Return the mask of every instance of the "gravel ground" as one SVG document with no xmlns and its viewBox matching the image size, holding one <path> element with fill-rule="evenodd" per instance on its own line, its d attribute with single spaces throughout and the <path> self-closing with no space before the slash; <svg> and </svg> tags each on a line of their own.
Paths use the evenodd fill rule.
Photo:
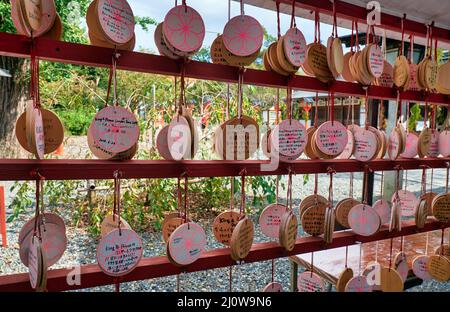
<svg viewBox="0 0 450 312">
<path fill-rule="evenodd" d="M 63 257 L 52 268 L 68 267 L 79 264 L 94 263 L 97 241 L 81 229 L 68 227 L 68 247 Z M 180 291 L 229 291 L 229 268 L 224 268 L 180 275 Z M 233 268 L 233 291 L 260 291 L 271 279 L 271 260 L 258 263 L 241 265 Z M 28 214 L 21 217 L 8 225 L 8 239 L 9 247 L 0 249 L 0 274 L 8 274 L 22 272 L 27 272 L 27 268 L 20 262 L 17 239 L 19 230 L 32 214 L 31 209 Z M 176 276 L 121 284 L 121 291 L 161 291 L 165 292 L 176 291 Z M 144 257 L 159 255 L 165 255 L 165 246 L 162 241 L 160 233 L 147 233 L 140 233 L 144 244 Z M 282 283 L 285 290 L 290 288 L 290 265 L 288 259 L 276 259 L 276 280 Z M 336 174 L 334 181 L 334 196 L 335 202 L 348 196 L 349 174 Z M 303 185 L 302 176 L 294 177 L 293 194 L 296 207 L 299 203 L 299 199 L 313 192 L 312 178 L 307 185 Z M 438 283 L 434 281 L 429 281 L 408 291 L 450 291 L 450 283 Z M 410 171 L 408 179 L 408 189 L 414 192 L 418 195 L 420 191 L 420 171 Z M 206 229 L 208 240 L 207 249 L 217 248 L 222 246 L 214 240 L 211 231 L 211 220 L 196 220 Z M 435 185 L 440 187 L 434 187 L 435 191 L 442 193 L 445 179 L 445 170 L 435 170 Z M 324 195 L 328 194 L 328 177 L 320 174 L 319 183 L 319 193 Z M 362 174 L 355 174 L 354 187 L 354 193 L 357 197 L 361 194 L 362 182 Z M 261 233 L 258 226 L 255 226 L 255 242 L 268 241 Z M 83 290 L 84 291 L 114 291 L 114 286 L 104 286 Z M 379 196 L 380 175 L 375 176 L 375 197 Z M 280 191 L 280 202 L 285 201 L 285 191 Z M 257 215 L 251 215 L 254 221 L 257 222 Z M 299 228 L 299 236 L 303 234 Z"/>
</svg>

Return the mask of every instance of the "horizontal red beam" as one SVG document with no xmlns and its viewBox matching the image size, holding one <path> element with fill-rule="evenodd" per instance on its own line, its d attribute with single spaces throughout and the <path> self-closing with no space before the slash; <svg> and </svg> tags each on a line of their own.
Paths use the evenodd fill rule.
<svg viewBox="0 0 450 312">
<path fill-rule="evenodd" d="M 374 171 L 383 171 L 394 170 L 398 166 L 405 170 L 418 169 L 422 166 L 428 166 L 432 168 L 445 168 L 450 162 L 450 158 L 431 158 L 429 159 L 401 159 L 394 161 L 383 159 L 374 160 L 369 162 L 362 162 L 355 160 L 301 160 L 280 163 L 275 171 L 263 171 L 260 165 L 269 164 L 267 160 L 229 161 L 213 160 L 209 161 L 199 160 L 182 161 L 148 160 L 113 161 L 101 160 L 66 160 L 62 159 L 54 160 L 0 159 L 0 181 L 31 180 L 35 179 L 36 170 L 48 180 L 110 179 L 113 177 L 114 171 L 121 170 L 123 179 L 140 178 L 175 178 L 180 176 L 184 173 L 191 177 L 216 177 L 239 176 L 245 168 L 246 176 L 285 175 L 290 169 L 296 174 L 302 174 L 327 173 L 330 167 L 337 172 L 361 172 L 369 168 Z"/>
<path fill-rule="evenodd" d="M 37 57 L 43 60 L 99 67 L 107 67 L 111 65 L 111 58 L 113 50 L 99 47 L 39 38 L 35 41 Z M 293 88 L 311 91 L 328 92 L 331 88 L 336 94 L 360 96 L 365 95 L 365 91 L 360 84 L 341 81 L 336 81 L 329 85 L 321 82 L 317 78 L 297 75 L 291 78 L 285 77 L 269 71 L 251 69 L 247 69 L 244 75 L 244 84 L 284 88 L 289 85 Z M 180 74 L 180 63 L 163 56 L 127 51 L 121 51 L 121 56 L 118 62 L 118 68 L 131 71 L 176 76 Z M 234 83 L 238 82 L 239 69 L 235 67 L 203 62 L 191 61 L 185 66 L 186 77 Z M 30 57 L 30 42 L 28 38 L 22 36 L 0 32 L 0 54 L 18 57 Z M 429 102 L 440 104 L 450 104 L 450 96 L 435 93 L 427 94 L 417 91 L 406 91 L 401 94 L 403 100 L 423 102 L 427 98 Z M 393 88 L 370 86 L 368 90 L 369 96 L 376 99 L 396 99 L 397 91 Z"/>
<path fill-rule="evenodd" d="M 450 227 L 450 223 L 441 223 L 434 221 L 426 223 L 425 227 L 421 229 L 417 228 L 412 221 L 403 221 L 402 231 L 389 233 L 388 229 L 384 227 L 381 231 L 370 237 L 359 236 L 350 231 L 336 232 L 332 243 L 327 245 L 321 237 L 302 237 L 297 239 L 294 249 L 288 252 L 274 242 L 254 244 L 244 263 L 250 263 L 291 256 L 298 254 L 336 248 L 355 244 L 359 242 L 363 243 L 426 232 Z M 161 277 L 218 268 L 228 267 L 237 264 L 230 258 L 230 252 L 228 248 L 223 248 L 207 251 L 193 264 L 183 267 L 178 267 L 170 263 L 166 256 L 162 256 L 142 259 L 137 268 L 127 275 L 122 277 L 120 282 L 127 282 Z M 81 266 L 81 285 L 68 285 L 67 276 L 72 272 L 73 268 L 56 269 L 48 271 L 48 280 L 47 285 L 48 291 L 62 291 L 114 284 L 114 280 L 102 272 L 96 263 Z M 0 291 L 31 291 L 28 273 L 15 274 L 0 276 Z"/>
<path fill-rule="evenodd" d="M 342 1 L 334 0 L 337 16 L 349 20 L 354 20 L 359 22 L 366 23 L 367 11 L 366 7 L 356 5 Z M 310 10 L 317 10 L 321 13 L 331 15 L 333 8 L 332 1 L 328 0 L 296 0 L 296 6 L 299 7 Z M 401 32 L 401 21 L 404 16 L 397 16 L 385 13 L 383 13 L 383 9 L 389 9 L 388 5 L 381 8 L 380 25 L 378 27 L 394 31 Z M 415 36 L 426 37 L 427 29 L 426 24 L 411 20 L 407 17 L 404 21 L 404 29 L 405 33 L 413 33 Z M 433 36 L 439 40 L 447 42 L 450 42 L 450 29 L 441 28 L 439 27 L 433 27 Z M 293 0 L 272 0 L 275 1 L 291 5 Z M 426 23 L 430 25 L 433 21 L 431 20 Z"/>
</svg>

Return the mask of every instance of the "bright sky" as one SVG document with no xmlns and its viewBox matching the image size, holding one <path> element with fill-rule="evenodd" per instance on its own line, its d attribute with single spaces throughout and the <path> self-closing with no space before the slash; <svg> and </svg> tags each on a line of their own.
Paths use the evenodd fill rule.
<svg viewBox="0 0 450 312">
<path fill-rule="evenodd" d="M 222 33 L 224 27 L 228 19 L 228 0 L 187 0 L 187 4 L 197 10 L 202 17 L 206 26 L 206 34 L 204 42 L 204 47 L 209 47 L 218 33 Z M 174 6 L 174 0 L 128 0 L 131 6 L 135 15 L 151 17 L 155 19 L 159 22 L 163 21 L 166 13 Z M 245 5 L 245 14 L 255 17 L 267 30 L 270 35 L 276 36 L 277 33 L 276 12 L 248 5 Z M 151 26 L 149 32 L 145 32 L 139 27 L 136 28 L 137 43 L 136 50 L 143 48 L 156 52 L 157 50 L 154 42 L 153 35 L 155 27 Z M 303 33 L 308 44 L 314 40 L 314 21 L 298 18 L 296 18 L 297 26 Z M 331 33 L 332 25 L 321 24 L 321 32 L 322 40 L 326 45 L 326 40 Z M 290 16 L 283 14 L 280 15 L 281 32 L 284 33 L 288 28 L 290 24 Z M 232 1 L 231 6 L 231 18 L 239 13 L 239 3 Z M 339 28 L 339 35 L 346 35 L 351 33 L 351 30 Z"/>
</svg>

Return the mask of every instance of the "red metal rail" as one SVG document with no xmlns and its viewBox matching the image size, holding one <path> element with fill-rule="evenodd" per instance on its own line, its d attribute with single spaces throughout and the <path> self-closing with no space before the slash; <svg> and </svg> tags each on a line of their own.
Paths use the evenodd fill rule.
<svg viewBox="0 0 450 312">
<path fill-rule="evenodd" d="M 278 175 L 287 174 L 290 168 L 295 174 L 318 173 L 326 173 L 330 167 L 337 172 L 361 172 L 369 168 L 374 171 L 383 171 L 394 170 L 398 166 L 405 170 L 418 169 L 422 166 L 427 166 L 431 168 L 445 168 L 450 162 L 450 158 L 432 158 L 428 159 L 401 159 L 394 161 L 383 159 L 374 160 L 369 162 L 361 162 L 354 160 L 302 160 L 280 163 L 278 168 L 274 171 L 265 171 L 261 169 L 261 165 L 270 163 L 263 160 L 235 161 L 228 161 L 214 160 L 210 161 L 198 160 L 185 161 L 147 160 L 114 161 L 96 160 L 36 160 L 14 159 L 8 160 L 0 159 L 0 181 L 29 180 L 35 179 L 36 170 L 48 180 L 106 179 L 111 179 L 115 170 L 121 170 L 123 179 L 138 178 L 176 178 L 185 173 L 190 177 L 216 177 L 239 176 L 244 168 L 247 176 Z"/>
<path fill-rule="evenodd" d="M 359 236 L 350 231 L 336 232 L 332 244 L 326 245 L 321 237 L 302 237 L 297 239 L 294 249 L 288 252 L 274 242 L 254 244 L 244 263 L 250 263 L 291 256 L 297 254 L 341 247 L 363 242 L 368 242 L 409 235 L 450 227 L 450 223 L 428 222 L 423 229 L 418 229 L 412 221 L 404 221 L 401 232 L 390 233 L 386 227 L 373 236 L 367 237 Z M 230 252 L 228 248 L 206 251 L 199 260 L 192 264 L 184 267 L 178 267 L 170 263 L 166 256 L 162 256 L 142 259 L 137 268 L 127 275 L 121 278 L 119 282 L 127 282 L 154 278 L 218 268 L 228 267 L 237 264 L 230 258 Z M 67 276 L 73 272 L 73 268 L 56 269 L 48 271 L 48 280 L 47 285 L 48 291 L 62 291 L 114 284 L 114 279 L 104 274 L 96 264 L 81 265 L 81 285 L 68 285 Z M 28 273 L 15 274 L 0 276 L 0 291 L 31 291 Z"/>
<path fill-rule="evenodd" d="M 107 67 L 111 65 L 111 57 L 114 50 L 93 46 L 51 40 L 39 37 L 35 42 L 37 57 L 43 60 L 100 67 Z M 244 75 L 244 83 L 254 85 L 270 87 L 284 87 L 288 85 L 296 89 L 325 92 L 331 89 L 337 94 L 346 95 L 365 96 L 365 91 L 360 84 L 341 81 L 336 81 L 329 85 L 321 82 L 315 78 L 297 75 L 291 78 L 285 77 L 272 72 L 261 70 L 247 69 Z M 180 74 L 180 63 L 163 56 L 137 52 L 121 51 L 121 56 L 118 62 L 118 68 L 125 70 L 175 76 Z M 238 79 L 239 69 L 235 67 L 194 61 L 190 61 L 185 67 L 186 77 L 209 80 L 237 83 Z M 0 33 L 0 54 L 18 57 L 29 57 L 31 44 L 29 38 L 17 35 L 5 33 Z M 406 91 L 401 94 L 403 100 L 424 102 L 427 98 L 429 102 L 444 105 L 450 105 L 450 97 L 442 94 L 413 91 Z M 397 90 L 393 88 L 370 86 L 368 90 L 369 97 L 377 99 L 397 99 Z"/>
<path fill-rule="evenodd" d="M 335 5 L 337 16 L 349 20 L 355 20 L 362 23 L 366 23 L 367 9 L 364 7 L 341 1 L 335 0 Z M 332 1 L 328 0 L 296 0 L 296 6 L 302 8 L 314 11 L 317 10 L 321 13 L 331 15 L 333 8 Z M 396 16 L 389 14 L 383 12 L 383 7 L 381 8 L 380 25 L 378 27 L 387 29 L 401 33 L 401 21 L 403 16 Z M 404 29 L 405 33 L 412 33 L 416 36 L 426 37 L 427 29 L 426 24 L 411 20 L 406 18 L 404 21 Z M 436 39 L 447 42 L 450 42 L 450 29 L 448 29 L 437 27 L 433 27 L 433 35 Z M 283 3 L 291 5 L 293 0 L 272 0 L 275 2 L 277 1 Z M 426 22 L 430 25 L 433 21 L 431 20 Z"/>
</svg>

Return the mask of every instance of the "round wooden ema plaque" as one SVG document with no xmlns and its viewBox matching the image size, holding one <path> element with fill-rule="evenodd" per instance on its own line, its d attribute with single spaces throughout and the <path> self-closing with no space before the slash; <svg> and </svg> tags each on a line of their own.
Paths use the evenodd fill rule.
<svg viewBox="0 0 450 312">
<path fill-rule="evenodd" d="M 308 271 L 299 274 L 297 281 L 297 285 L 299 293 L 300 292 L 324 292 L 325 290 L 325 286 L 323 281 L 316 273 Z"/>
<path fill-rule="evenodd" d="M 301 216 L 301 224 L 304 231 L 309 234 L 313 236 L 317 236 L 323 234 L 325 230 L 325 214 L 328 204 L 323 204 L 319 203 L 316 205 L 311 206 L 305 209 Z"/>
<path fill-rule="evenodd" d="M 429 257 L 428 267 L 428 271 L 431 277 L 436 280 L 441 282 L 445 282 L 449 280 L 450 278 L 450 262 L 446 257 L 439 255 L 433 255 Z"/>
<path fill-rule="evenodd" d="M 390 207 L 389 202 L 384 199 L 380 199 L 375 202 L 372 207 L 376 212 L 379 216 L 381 221 L 381 225 L 388 224 L 390 220 Z"/>
<path fill-rule="evenodd" d="M 216 144 L 217 151 L 223 160 L 242 160 L 250 158 L 257 150 L 259 146 L 259 127 L 255 120 L 247 116 L 242 116 L 241 119 L 237 117 L 231 119 L 222 124 L 221 128 L 218 132 L 216 138 L 222 144 Z"/>
<path fill-rule="evenodd" d="M 323 45 L 319 43 L 314 43 L 309 46 L 307 53 L 307 57 L 305 63 L 308 62 L 307 67 L 309 71 L 310 68 L 312 72 L 316 77 L 316 78 L 325 83 L 333 79 L 333 75 L 330 70 L 328 66 L 327 55 L 327 48 Z"/>
<path fill-rule="evenodd" d="M 103 32 L 107 40 L 115 44 L 121 45 L 130 41 L 134 35 L 135 23 L 134 15 L 130 6 L 126 0 L 97 0 L 97 4 L 96 17 Z"/>
<path fill-rule="evenodd" d="M 443 193 L 438 195 L 433 199 L 432 204 L 432 213 L 433 215 L 438 221 L 443 222 L 450 222 L 450 193 Z"/>
<path fill-rule="evenodd" d="M 163 30 L 166 40 L 175 48 L 184 52 L 191 52 L 199 50 L 201 48 L 205 35 L 205 25 L 199 13 L 191 7 L 184 5 L 174 6 L 166 15 L 163 25 Z"/>
<path fill-rule="evenodd" d="M 396 195 L 397 193 L 400 200 L 401 216 L 404 216 L 409 217 L 414 216 L 415 212 L 415 210 L 419 202 L 419 199 L 411 192 L 407 190 L 399 190 L 392 195 L 391 202 L 393 203 L 395 202 L 397 197 Z"/>
<path fill-rule="evenodd" d="M 333 41 L 331 49 L 331 63 L 333 64 L 333 68 L 336 72 L 338 75 L 342 74 L 344 66 L 344 56 L 343 52 L 342 43 L 340 39 L 338 38 L 334 38 Z"/>
<path fill-rule="evenodd" d="M 31 125 L 32 123 L 32 145 L 31 147 L 37 159 L 43 159 L 45 152 L 45 136 L 44 131 L 43 116 L 41 110 L 36 107 L 32 112 Z"/>
<path fill-rule="evenodd" d="M 61 18 L 58 13 L 57 15 L 56 13 L 56 17 L 53 25 L 46 33 L 42 35 L 42 38 L 46 38 L 54 40 L 61 40 L 63 31 L 63 26 Z"/>
<path fill-rule="evenodd" d="M 391 132 L 388 139 L 388 153 L 389 159 L 394 160 L 401 154 L 401 135 L 398 129 L 394 128 Z"/>
<path fill-rule="evenodd" d="M 285 213 L 287 209 L 286 205 L 278 204 L 270 204 L 263 210 L 259 218 L 259 223 L 261 231 L 263 234 L 270 238 L 278 238 L 280 229 L 281 219 Z"/>
<path fill-rule="evenodd" d="M 423 228 L 425 224 L 428 213 L 425 199 L 420 199 L 419 202 L 418 206 L 416 207 L 415 216 L 415 223 L 418 228 Z"/>
<path fill-rule="evenodd" d="M 358 204 L 351 209 L 348 215 L 348 222 L 350 226 L 355 233 L 359 235 L 366 236 L 370 236 L 376 233 L 379 229 L 381 225 L 381 221 L 380 218 L 376 212 L 371 206 L 363 204 Z"/>
<path fill-rule="evenodd" d="M 41 247 L 46 258 L 46 262 L 49 267 L 55 264 L 62 256 L 66 250 L 67 242 L 64 221 L 58 215 L 50 213 L 41 214 L 39 221 L 41 224 L 41 232 L 42 238 Z M 19 255 L 22 262 L 25 266 L 28 266 L 28 256 L 34 231 L 35 218 L 33 217 L 23 226 L 19 234 Z M 45 224 L 43 223 L 45 218 Z"/>
<path fill-rule="evenodd" d="M 240 214 L 235 211 L 227 211 L 223 212 L 216 217 L 213 223 L 213 232 L 215 237 L 217 241 L 227 246 L 231 246 L 231 240 L 232 234 L 234 229 L 238 223 L 240 218 Z"/>
<path fill-rule="evenodd" d="M 163 222 L 162 227 L 162 233 L 164 242 L 168 242 L 169 238 L 171 235 L 175 230 L 177 228 L 183 224 L 185 220 L 184 219 L 179 213 L 174 213 L 167 216 L 166 216 Z"/>
<path fill-rule="evenodd" d="M 243 217 L 239 222 L 235 228 L 232 235 L 231 242 L 231 258 L 236 261 L 243 259 L 247 256 L 251 249 L 253 243 L 254 235 L 254 226 L 252 221 L 246 217 Z"/>
<path fill-rule="evenodd" d="M 404 252 L 398 252 L 394 258 L 394 267 L 395 269 L 401 277 L 404 283 L 406 280 L 408 275 L 409 269 L 407 260 L 406 255 Z"/>
<path fill-rule="evenodd" d="M 277 58 L 278 62 L 283 70 L 289 73 L 296 73 L 300 67 L 292 65 L 288 59 L 286 58 L 286 54 L 284 50 L 284 36 L 281 36 L 278 40 L 276 46 L 276 55 L 273 56 Z"/>
<path fill-rule="evenodd" d="M 61 27 L 57 26 L 62 29 L 62 25 L 61 21 L 60 19 L 58 23 L 58 16 L 56 12 L 56 9 L 54 0 L 41 0 L 41 25 L 38 29 L 33 32 L 33 36 L 36 37 L 46 34 L 52 30 L 55 26 L 55 24 L 60 24 Z"/>
<path fill-rule="evenodd" d="M 348 215 L 351 209 L 352 208 L 357 205 L 362 203 L 352 198 L 345 198 L 337 203 L 335 209 L 335 211 L 336 219 L 341 226 L 348 228 L 350 228 L 350 226 L 348 222 Z"/>
<path fill-rule="evenodd" d="M 384 63 L 383 53 L 380 47 L 376 44 L 372 44 L 368 49 L 367 60 L 367 67 L 371 75 L 377 78 L 381 77 L 381 76 L 384 71 Z"/>
<path fill-rule="evenodd" d="M 418 146 L 418 151 L 419 157 L 423 158 L 424 157 L 429 155 L 429 152 L 431 148 L 433 132 L 433 129 L 429 128 L 424 128 L 419 135 Z"/>
<path fill-rule="evenodd" d="M 271 282 L 263 288 L 262 292 L 283 292 L 283 288 L 281 284 L 282 283 L 275 282 Z"/>
<path fill-rule="evenodd" d="M 33 236 L 30 243 L 30 249 L 28 255 L 28 262 L 29 276 L 31 287 L 37 291 L 43 290 L 42 285 L 46 283 L 43 280 L 46 274 L 43 272 L 47 270 L 44 256 L 42 250 L 41 242 L 37 237 Z"/>
<path fill-rule="evenodd" d="M 173 159 L 168 146 L 168 135 L 169 125 L 167 125 L 160 129 L 157 135 L 156 146 L 159 153 L 165 160 L 173 160 Z"/>
<path fill-rule="evenodd" d="M 402 279 L 400 275 L 395 269 L 386 267 L 382 267 L 384 268 L 381 268 L 381 290 L 384 292 L 402 292 L 404 289 L 404 284 Z"/>
<path fill-rule="evenodd" d="M 102 222 L 100 226 L 101 232 L 101 236 L 103 237 L 113 230 L 116 230 L 118 227 L 118 217 L 119 216 L 110 214 L 105 217 Z M 124 229 L 131 229 L 130 225 L 121 217 L 120 218 L 121 228 Z"/>
<path fill-rule="evenodd" d="M 279 230 L 279 237 L 280 245 L 284 247 L 288 251 L 292 251 L 295 245 L 296 237 L 297 239 L 298 222 L 296 217 L 292 211 L 284 212 L 286 213 L 282 216 L 281 223 Z"/>
<path fill-rule="evenodd" d="M 440 133 L 438 141 L 438 145 L 439 153 L 444 157 L 450 157 L 450 131 L 446 129 L 447 130 L 444 130 Z"/>
<path fill-rule="evenodd" d="M 393 77 L 393 68 L 391 64 L 385 60 L 384 59 L 383 71 L 380 77 L 376 79 L 376 84 L 379 86 L 385 87 L 392 88 L 394 84 Z"/>
<path fill-rule="evenodd" d="M 44 132 L 44 153 L 47 154 L 54 152 L 62 143 L 64 138 L 64 128 L 58 116 L 51 111 L 46 109 L 41 109 L 43 122 Z M 32 152 L 28 145 L 26 133 L 26 112 L 22 113 L 16 122 L 15 132 L 17 140 L 22 147 L 29 152 Z"/>
<path fill-rule="evenodd" d="M 367 130 L 364 128 L 360 128 L 354 132 L 354 136 L 355 146 L 353 154 L 356 160 L 363 161 L 369 161 L 373 159 L 376 155 L 378 145 L 377 144 L 377 138 L 375 134 L 369 130 Z"/>
<path fill-rule="evenodd" d="M 224 57 L 224 50 L 225 48 L 223 44 L 223 39 L 222 35 L 220 35 L 216 37 L 211 45 L 210 52 L 212 63 L 216 64 L 227 65 L 227 61 Z"/>
<path fill-rule="evenodd" d="M 190 159 L 191 153 L 191 147 L 193 139 L 191 129 L 188 121 L 184 116 L 176 115 L 173 119 L 169 125 L 167 133 L 167 141 L 169 152 L 174 160 Z"/>
<path fill-rule="evenodd" d="M 424 194 L 422 194 L 419 199 L 425 201 L 426 213 L 428 214 L 425 216 L 431 216 L 432 214 L 432 203 L 434 199 L 437 195 L 437 193 L 432 192 L 428 192 Z"/>
<path fill-rule="evenodd" d="M 305 147 L 304 151 L 307 157 L 308 157 L 311 159 L 318 159 L 317 154 L 316 156 L 312 148 L 314 134 L 317 128 L 313 127 L 309 127 L 307 130 L 307 137 L 308 137 L 306 146 Z"/>
<path fill-rule="evenodd" d="M 437 129 L 432 129 L 431 136 L 430 145 L 428 151 L 429 152 L 425 155 L 428 157 L 438 157 L 440 152 L 439 151 L 439 141 L 440 135 Z"/>
<path fill-rule="evenodd" d="M 112 157 L 119 153 L 132 149 L 139 139 L 139 126 L 134 114 L 128 110 L 119 106 L 108 106 L 99 111 L 95 116 L 91 126 L 91 133 L 93 140 L 93 144 L 101 149 Z"/>
<path fill-rule="evenodd" d="M 224 28 L 223 35 L 223 41 L 226 49 L 235 55 L 240 56 L 247 56 L 259 51 L 262 45 L 264 33 L 260 23 L 253 17 L 245 15 L 239 15 L 228 21 Z"/>
<path fill-rule="evenodd" d="M 302 200 L 299 206 L 299 215 L 301 216 L 307 208 L 308 208 L 316 204 L 321 204 L 327 206 L 328 206 L 328 200 L 324 197 L 322 195 L 316 194 L 311 194 L 313 195 L 309 195 Z"/>
<path fill-rule="evenodd" d="M 406 137 L 406 141 L 405 148 L 404 152 L 400 154 L 401 157 L 406 158 L 413 158 L 417 155 L 417 151 L 419 138 L 417 134 L 412 132 L 408 132 Z"/>
<path fill-rule="evenodd" d="M 347 130 L 347 134 L 348 140 L 347 138 L 347 143 L 343 151 L 337 158 L 338 159 L 350 159 L 354 152 L 355 148 L 355 142 L 353 132 L 348 129 Z"/>
<path fill-rule="evenodd" d="M 336 288 L 337 292 L 345 292 L 347 283 L 353 278 L 354 274 L 352 269 L 350 268 L 345 268 L 340 274 L 336 284 Z"/>
<path fill-rule="evenodd" d="M 338 121 L 328 121 L 319 126 L 315 134 L 316 138 L 316 143 L 319 150 L 323 153 L 335 157 L 342 153 L 348 141 L 347 129 Z"/>
<path fill-rule="evenodd" d="M 420 255 L 415 257 L 412 262 L 412 269 L 414 274 L 419 278 L 423 280 L 428 280 L 432 279 L 431 275 L 429 273 L 428 268 L 428 264 L 430 259 L 429 256 L 424 255 Z"/>
<path fill-rule="evenodd" d="M 371 292 L 373 291 L 373 287 L 369 284 L 367 279 L 366 276 L 355 276 L 349 280 L 345 287 L 345 292 Z"/>
<path fill-rule="evenodd" d="M 430 89 L 434 89 L 436 88 L 438 71 L 438 64 L 432 59 L 430 59 L 424 66 L 424 78 L 425 83 L 429 90 Z"/>
<path fill-rule="evenodd" d="M 222 41 L 222 45 L 223 57 L 226 63 L 227 64 L 231 66 L 238 66 L 236 67 L 248 66 L 254 62 L 257 58 L 259 55 L 259 51 L 256 52 L 247 56 L 238 56 L 233 54 L 227 50 L 223 44 L 223 39 Z"/>
<path fill-rule="evenodd" d="M 287 119 L 289 120 L 284 120 L 274 128 L 274 129 L 271 133 L 271 150 L 279 153 L 280 159 L 283 157 L 287 158 L 289 160 L 294 160 L 300 156 L 306 146 L 307 140 L 306 128 L 297 120 L 291 119 Z"/>
<path fill-rule="evenodd" d="M 268 55 L 268 61 L 272 70 L 281 75 L 288 76 L 290 73 L 290 71 L 283 68 L 278 57 L 277 49 L 278 45 L 278 41 L 271 43 L 267 51 Z"/>
<path fill-rule="evenodd" d="M 164 39 L 163 34 L 163 23 L 159 23 L 156 28 L 154 34 L 154 36 L 155 44 L 160 54 L 168 57 L 172 59 L 176 60 L 180 58 L 177 54 L 173 53 L 167 46 Z M 214 61 L 214 56 L 211 52 L 211 56 Z M 211 50 L 213 47 L 212 45 Z"/>
<path fill-rule="evenodd" d="M 394 83 L 397 87 L 402 88 L 405 84 L 409 76 L 409 65 L 407 60 L 405 56 L 401 55 L 396 58 L 394 65 L 393 73 L 393 77 Z"/>
<path fill-rule="evenodd" d="M 22 11 L 20 7 L 21 5 L 20 0 L 11 0 L 11 18 L 18 34 L 26 36 L 30 36 L 30 33 L 28 28 L 24 26 Z"/>
<path fill-rule="evenodd" d="M 351 57 L 353 54 L 353 52 L 348 52 L 344 55 L 343 64 L 343 69 L 341 74 L 345 81 L 350 82 L 354 82 L 355 80 L 350 70 L 350 66 L 349 62 Z"/>
<path fill-rule="evenodd" d="M 27 1 L 22 0 L 23 8 L 25 13 L 25 17 L 33 32 L 39 29 L 41 26 L 42 19 L 41 2 L 40 0 L 25 0 Z"/>
<path fill-rule="evenodd" d="M 294 66 L 298 67 L 302 65 L 305 61 L 306 53 L 306 41 L 302 32 L 297 28 L 290 28 L 283 37 L 283 46 L 285 55 L 287 60 Z"/>
<path fill-rule="evenodd" d="M 192 222 L 188 222 L 181 225 L 171 234 L 168 243 L 170 254 L 173 260 L 178 264 L 182 266 L 190 264 L 196 261 L 201 255 L 204 252 L 206 244 L 206 236 L 205 232 L 202 227 L 197 224 Z"/>
<path fill-rule="evenodd" d="M 101 239 L 97 248 L 97 262 L 102 271 L 107 275 L 116 277 L 125 275 L 132 271 L 138 264 L 143 254 L 143 247 L 141 239 L 132 229 L 117 229 L 110 232 L 104 237 Z"/>
</svg>

